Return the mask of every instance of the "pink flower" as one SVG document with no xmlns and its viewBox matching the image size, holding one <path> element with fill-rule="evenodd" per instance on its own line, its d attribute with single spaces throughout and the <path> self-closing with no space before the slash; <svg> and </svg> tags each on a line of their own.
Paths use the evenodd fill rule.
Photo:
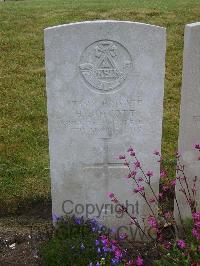
<svg viewBox="0 0 200 266">
<path fill-rule="evenodd" d="M 165 192 L 169 190 L 169 186 L 165 186 L 167 185 L 163 186 L 163 191 L 165 191 Z"/>
<path fill-rule="evenodd" d="M 110 243 L 109 244 L 109 240 L 107 236 L 105 235 L 103 235 L 99 237 L 104 247 L 108 247 Z"/>
<path fill-rule="evenodd" d="M 111 198 L 115 197 L 114 193 L 112 192 L 108 192 L 107 195 L 110 199 Z"/>
<path fill-rule="evenodd" d="M 153 171 L 148 171 L 146 174 L 149 178 L 153 176 Z"/>
<path fill-rule="evenodd" d="M 157 223 L 156 219 L 152 216 L 149 216 L 148 219 L 148 225 L 149 223 L 150 227 L 155 228 L 157 228 Z"/>
<path fill-rule="evenodd" d="M 199 151 L 200 147 L 200 144 L 198 143 L 193 145 L 195 149 L 198 149 Z"/>
<path fill-rule="evenodd" d="M 200 220 L 200 213 L 193 213 L 192 216 L 195 220 Z"/>
<path fill-rule="evenodd" d="M 153 152 L 153 154 L 158 156 L 159 154 L 160 156 L 160 152 L 156 150 Z"/>
<path fill-rule="evenodd" d="M 200 221 L 196 221 L 198 222 L 195 222 L 195 226 L 198 228 L 200 228 Z"/>
<path fill-rule="evenodd" d="M 122 258 L 122 251 L 121 250 L 117 248 L 114 252 L 115 252 L 115 257 L 118 259 Z"/>
<path fill-rule="evenodd" d="M 136 193 L 144 191 L 144 187 L 143 186 L 139 186 L 132 191 Z"/>
<path fill-rule="evenodd" d="M 164 179 L 167 175 L 166 171 L 165 170 L 161 170 L 160 175 L 161 179 Z"/>
<path fill-rule="evenodd" d="M 118 201 L 116 197 L 114 197 L 110 200 L 113 201 L 111 202 L 118 203 Z"/>
<path fill-rule="evenodd" d="M 128 175 L 123 178 L 130 179 L 132 177 L 131 173 L 128 174 Z"/>
<path fill-rule="evenodd" d="M 136 180 L 139 182 L 141 182 L 145 180 L 141 177 L 140 177 Z"/>
<path fill-rule="evenodd" d="M 126 262 L 125 266 L 133 266 L 134 265 L 134 261 L 132 260 L 128 260 L 130 261 Z"/>
<path fill-rule="evenodd" d="M 107 247 L 109 246 L 109 241 L 106 237 L 106 239 L 101 239 L 102 244 Z"/>
<path fill-rule="evenodd" d="M 167 242 L 163 244 L 164 248 L 168 250 L 172 247 L 172 244 L 169 242 Z"/>
<path fill-rule="evenodd" d="M 136 221 L 136 217 L 132 217 L 134 218 L 131 218 L 130 225 L 135 225 L 136 223 L 135 219 Z"/>
<path fill-rule="evenodd" d="M 111 200 L 112 202 L 117 203 L 118 203 L 118 201 L 113 192 L 108 192 L 107 195 Z"/>
<path fill-rule="evenodd" d="M 180 249 L 185 249 L 186 248 L 186 244 L 184 240 L 179 240 L 178 239 L 177 244 Z"/>
<path fill-rule="evenodd" d="M 136 154 L 133 150 L 130 154 L 130 156 L 133 156 L 133 158 Z"/>
<path fill-rule="evenodd" d="M 163 198 L 163 193 L 159 193 L 158 196 L 159 200 L 162 200 Z"/>
<path fill-rule="evenodd" d="M 125 155 L 120 155 L 119 158 L 121 160 L 125 159 L 126 158 Z"/>
<path fill-rule="evenodd" d="M 150 204 L 151 203 L 153 203 L 157 200 L 153 197 L 149 199 Z"/>
<path fill-rule="evenodd" d="M 135 177 L 137 173 L 136 171 L 132 171 L 131 174 L 134 178 Z"/>
<path fill-rule="evenodd" d="M 198 240 L 200 240 L 200 234 L 197 229 L 193 228 L 192 231 L 192 235 Z"/>
<path fill-rule="evenodd" d="M 197 190 L 195 186 L 194 185 L 191 189 L 194 194 Z"/>
<path fill-rule="evenodd" d="M 180 158 L 181 154 L 177 151 L 175 154 L 175 155 L 177 159 Z"/>
<path fill-rule="evenodd" d="M 143 260 L 141 256 L 138 256 L 136 260 L 136 265 L 138 266 L 142 266 L 143 264 Z"/>
<path fill-rule="evenodd" d="M 173 180 L 169 183 L 173 186 L 177 185 L 176 184 L 176 180 Z"/>
<path fill-rule="evenodd" d="M 164 235 L 161 233 L 162 232 L 157 230 L 157 239 L 159 242 L 163 242 L 164 238 Z"/>
<path fill-rule="evenodd" d="M 200 254 L 200 245 L 198 245 L 197 250 Z"/>
<path fill-rule="evenodd" d="M 134 164 L 136 168 L 136 169 L 141 167 L 141 165 L 139 161 L 135 161 L 137 162 L 134 162 Z"/>
<path fill-rule="evenodd" d="M 126 151 L 129 152 L 133 152 L 134 151 L 132 147 L 131 147 Z"/>
<path fill-rule="evenodd" d="M 114 253 L 117 248 L 116 245 L 112 245 L 111 248 Z"/>
<path fill-rule="evenodd" d="M 165 212 L 164 215 L 166 219 L 170 219 L 172 217 L 172 213 L 170 212 Z"/>
</svg>

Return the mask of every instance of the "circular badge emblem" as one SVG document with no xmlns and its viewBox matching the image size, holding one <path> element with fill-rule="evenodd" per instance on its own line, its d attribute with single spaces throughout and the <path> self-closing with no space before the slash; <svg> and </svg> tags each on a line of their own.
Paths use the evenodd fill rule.
<svg viewBox="0 0 200 266">
<path fill-rule="evenodd" d="M 115 41 L 107 40 L 101 40 L 96 42 L 95 42 L 90 45 L 86 48 L 81 56 L 79 68 L 80 68 L 81 74 L 86 83 L 93 89 L 100 92 L 104 93 L 109 92 L 115 89 L 124 83 L 129 73 L 132 68 L 132 60 L 130 55 L 127 49 L 119 43 Z"/>
</svg>

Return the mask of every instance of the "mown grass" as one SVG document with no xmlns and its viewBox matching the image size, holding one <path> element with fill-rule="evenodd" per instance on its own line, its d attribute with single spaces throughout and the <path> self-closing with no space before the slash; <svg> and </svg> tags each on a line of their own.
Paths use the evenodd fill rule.
<svg viewBox="0 0 200 266">
<path fill-rule="evenodd" d="M 50 198 L 50 185 L 48 155 L 48 146 L 45 89 L 44 53 L 43 36 L 43 29 L 50 26 L 77 21 L 103 19 L 130 20 L 154 24 L 166 27 L 168 36 L 167 45 L 164 114 L 163 131 L 163 153 L 169 167 L 173 164 L 173 153 L 177 146 L 179 115 L 179 109 L 182 67 L 183 33 L 185 24 L 200 20 L 200 5 L 199 0 L 114 0 L 83 0 L 79 1 L 61 0 L 27 0 L 23 1 L 12 1 L 0 2 L 0 93 L 1 101 L 0 108 L 1 142 L 0 147 L 1 151 L 0 180 L 0 208 L 9 208 L 14 210 L 19 202 L 29 199 Z"/>
</svg>

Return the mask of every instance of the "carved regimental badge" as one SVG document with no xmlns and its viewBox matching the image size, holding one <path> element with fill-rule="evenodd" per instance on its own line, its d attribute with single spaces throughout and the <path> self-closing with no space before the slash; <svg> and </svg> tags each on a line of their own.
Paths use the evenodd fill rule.
<svg viewBox="0 0 200 266">
<path fill-rule="evenodd" d="M 132 60 L 130 55 L 127 49 L 119 43 L 115 41 L 106 40 L 102 40 L 93 43 L 86 48 L 83 53 L 80 60 L 80 65 L 79 65 L 81 73 L 84 79 L 90 87 L 100 92 L 108 92 L 113 90 L 120 86 L 126 79 L 129 73 L 132 68 Z"/>
</svg>

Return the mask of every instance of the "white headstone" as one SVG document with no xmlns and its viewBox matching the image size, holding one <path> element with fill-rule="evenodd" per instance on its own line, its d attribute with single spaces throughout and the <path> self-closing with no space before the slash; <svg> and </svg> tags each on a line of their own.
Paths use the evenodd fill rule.
<svg viewBox="0 0 200 266">
<path fill-rule="evenodd" d="M 188 178 L 189 182 L 189 187 L 191 195 L 192 196 L 191 186 L 192 187 L 195 176 L 199 176 L 198 180 L 200 179 L 200 164 L 199 155 L 198 151 L 194 149 L 193 145 L 196 143 L 200 143 L 200 23 L 195 23 L 186 25 L 185 32 L 184 49 L 183 72 L 183 79 L 181 95 L 180 125 L 179 136 L 179 151 L 182 156 L 182 162 L 185 166 L 185 173 Z M 182 192 L 178 191 L 182 188 L 177 181 L 176 192 L 181 214 L 183 218 L 191 217 L 191 212 L 186 201 L 185 197 Z M 196 185 L 197 189 L 197 198 L 198 204 L 200 201 L 200 194 L 199 189 L 200 185 L 199 181 Z M 175 202 L 175 214 L 178 222 L 180 222 L 177 207 Z M 187 190 L 186 186 L 183 187 L 188 191 Z M 182 181 L 183 185 L 185 183 Z"/>
<path fill-rule="evenodd" d="M 147 215 L 143 200 L 133 193 L 133 188 L 124 181 L 123 176 L 128 173 L 126 167 L 117 159 L 119 154 L 123 154 L 132 144 L 138 152 L 138 157 L 146 169 L 152 169 L 155 174 L 152 181 L 156 192 L 158 192 L 159 182 L 159 166 L 155 164 L 152 153 L 156 149 L 160 150 L 161 144 L 163 108 L 163 102 L 166 37 L 164 28 L 139 23 L 115 21 L 95 21 L 63 25 L 45 29 L 45 50 L 47 82 L 48 116 L 51 176 L 52 180 L 52 190 L 53 212 L 58 216 L 67 213 L 86 216 L 86 204 L 94 204 L 89 207 L 90 217 L 98 216 L 98 207 L 102 213 L 98 219 L 108 226 L 128 225 L 130 220 L 126 217 L 118 219 L 114 216 L 120 216 L 111 207 L 104 204 L 112 204 L 105 194 L 111 191 L 115 193 L 122 202 L 127 200 L 135 206 L 135 215 L 143 216 Z"/>
</svg>

